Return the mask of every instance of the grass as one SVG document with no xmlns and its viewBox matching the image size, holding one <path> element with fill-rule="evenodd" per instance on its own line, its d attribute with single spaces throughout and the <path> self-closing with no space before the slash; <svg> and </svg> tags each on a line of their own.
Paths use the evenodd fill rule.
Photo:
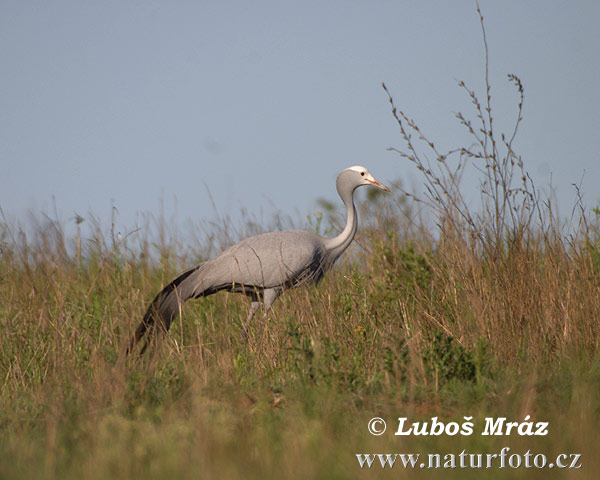
<svg viewBox="0 0 600 480">
<path fill-rule="evenodd" d="M 287 292 L 276 303 L 267 321 L 255 321 L 246 344 L 238 339 L 249 301 L 225 293 L 188 303 L 163 344 L 144 357 L 125 359 L 120 355 L 149 301 L 178 271 L 215 252 L 230 236 L 229 225 L 183 247 L 181 238 L 163 219 L 118 241 L 93 222 L 86 234 L 78 216 L 75 237 L 69 238 L 60 222 L 46 218 L 24 233 L 3 223 L 0 227 L 0 478 L 257 478 L 405 478 L 414 477 L 473 478 L 481 472 L 473 469 L 426 470 L 359 468 L 356 453 L 499 453 L 504 446 L 518 453 L 545 454 L 551 462 L 560 453 L 581 453 L 582 470 L 492 468 L 485 473 L 494 478 L 595 478 L 598 468 L 600 388 L 600 280 L 600 212 L 583 213 L 567 237 L 553 211 L 534 186 L 512 144 L 520 123 L 524 94 L 519 78 L 510 76 L 519 96 L 517 123 L 509 136 L 495 133 L 488 76 L 484 101 L 461 82 L 475 108 L 474 120 L 459 112 L 457 119 L 474 138 L 470 146 L 442 153 L 389 98 L 405 147 L 394 150 L 422 171 L 425 194 L 386 200 L 381 195 L 368 198 L 360 211 L 363 224 L 352 251 L 317 287 Z M 474 422 L 473 435 L 394 436 L 399 416 L 410 421 Z M 549 422 L 547 436 L 481 436 L 486 417 L 521 421 Z M 463 198 L 460 179 L 467 167 L 481 172 L 481 204 L 475 207 Z M 382 436 L 370 436 L 366 426 L 373 416 L 388 421 L 388 431 Z M 331 232 L 329 214 L 312 217 L 311 227 Z M 433 207 L 432 223 L 420 220 L 422 203 Z"/>
<path fill-rule="evenodd" d="M 248 301 L 236 295 L 220 294 L 188 304 L 161 347 L 144 358 L 123 360 L 119 355 L 150 298 L 189 260 L 163 250 L 162 262 L 152 261 L 152 252 L 120 250 L 101 238 L 84 239 L 81 257 L 60 241 L 59 228 L 45 226 L 33 239 L 10 245 L 5 242 L 0 263 L 1 329 L 0 468 L 3 478 L 276 478 L 360 478 L 378 474 L 360 470 L 355 453 L 432 452 L 494 453 L 507 446 L 520 453 L 580 453 L 587 479 L 598 465 L 598 408 L 600 404 L 598 260 L 597 240 L 588 235 L 579 246 L 547 242 L 542 235 L 505 244 L 500 258 L 490 258 L 486 250 L 471 247 L 459 237 L 436 239 L 396 218 L 385 218 L 397 205 L 370 204 L 380 214 L 379 225 L 362 229 L 357 249 L 316 287 L 286 293 L 279 299 L 267 321 L 254 324 L 247 344 L 238 340 Z M 408 417 L 410 421 L 429 421 L 435 415 L 445 422 L 463 422 L 472 415 L 476 433 L 470 436 L 394 437 L 396 417 Z M 550 424 L 546 437 L 481 437 L 486 416 L 521 421 L 527 415 Z M 389 433 L 377 438 L 367 432 L 367 421 L 377 415 L 390 423 Z M 548 470 L 495 470 L 496 477 L 546 475 Z M 469 477 L 475 470 L 444 471 L 443 476 Z M 396 468 L 389 475 L 409 477 L 414 473 Z M 566 477 L 573 472 L 553 470 L 553 474 Z"/>
</svg>

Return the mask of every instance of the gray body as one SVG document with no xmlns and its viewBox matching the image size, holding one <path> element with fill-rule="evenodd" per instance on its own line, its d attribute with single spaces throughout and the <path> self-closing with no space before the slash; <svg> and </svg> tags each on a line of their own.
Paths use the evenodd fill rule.
<svg viewBox="0 0 600 480">
<path fill-rule="evenodd" d="M 245 239 L 227 249 L 216 257 L 182 273 L 159 293 L 150 305 L 127 350 L 131 351 L 148 330 L 156 330 L 157 325 L 167 332 L 174 318 L 178 315 L 182 305 L 187 299 L 210 295 L 222 290 L 243 293 L 252 299 L 251 307 L 242 336 L 246 335 L 246 330 L 253 315 L 263 301 L 265 315 L 282 290 L 317 283 L 331 267 L 351 242 L 356 232 L 357 224 L 356 211 L 353 202 L 353 192 L 359 185 L 374 185 L 389 191 L 386 187 L 373 178 L 364 167 L 352 167 L 341 172 L 336 181 L 337 190 L 346 207 L 347 226 L 336 238 L 328 239 L 307 231 L 297 230 L 267 233 Z M 141 353 L 149 346 L 147 341 Z"/>
<path fill-rule="evenodd" d="M 216 258 L 204 264 L 205 273 L 199 280 L 197 287 L 201 291 L 211 286 L 221 286 L 226 289 L 231 285 L 233 291 L 245 293 L 248 289 L 253 290 L 280 289 L 315 283 L 319 280 L 330 266 L 324 239 L 310 232 L 296 230 L 290 231 L 268 233 L 245 239 L 226 250 Z"/>
</svg>

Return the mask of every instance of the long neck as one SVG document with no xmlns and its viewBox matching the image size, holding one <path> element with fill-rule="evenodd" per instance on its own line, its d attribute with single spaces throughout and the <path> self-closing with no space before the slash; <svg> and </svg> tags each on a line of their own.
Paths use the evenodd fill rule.
<svg viewBox="0 0 600 480">
<path fill-rule="evenodd" d="M 358 222 L 357 215 L 353 200 L 353 194 L 354 188 L 339 191 L 340 196 L 346 208 L 346 225 L 343 231 L 337 236 L 331 239 L 326 240 L 325 245 L 328 253 L 334 262 L 339 257 L 351 243 L 356 233 Z"/>
</svg>

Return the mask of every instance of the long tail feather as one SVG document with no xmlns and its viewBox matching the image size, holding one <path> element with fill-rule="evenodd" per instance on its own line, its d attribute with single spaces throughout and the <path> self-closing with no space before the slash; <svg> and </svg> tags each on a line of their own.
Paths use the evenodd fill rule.
<svg viewBox="0 0 600 480">
<path fill-rule="evenodd" d="M 186 300 L 194 295 L 194 276 L 191 275 L 200 272 L 205 264 L 201 264 L 193 268 L 184 272 L 166 286 L 154 299 L 149 306 L 141 322 L 138 326 L 124 354 L 129 355 L 138 344 L 143 337 L 147 334 L 148 336 L 145 343 L 140 352 L 140 356 L 145 352 L 151 341 L 158 333 L 168 331 L 173 320 L 177 317 L 181 306 Z"/>
</svg>

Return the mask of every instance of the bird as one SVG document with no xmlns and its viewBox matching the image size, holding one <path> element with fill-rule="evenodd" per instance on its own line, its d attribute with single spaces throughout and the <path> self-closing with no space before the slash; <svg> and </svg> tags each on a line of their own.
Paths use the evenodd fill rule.
<svg viewBox="0 0 600 480">
<path fill-rule="evenodd" d="M 318 283 L 352 242 L 357 230 L 358 220 L 353 196 L 356 189 L 361 186 L 374 186 L 388 192 L 389 188 L 376 180 L 366 168 L 361 166 L 352 166 L 342 171 L 336 178 L 336 189 L 346 209 L 346 225 L 340 234 L 332 238 L 326 238 L 312 232 L 301 230 L 293 230 L 265 233 L 247 238 L 228 248 L 213 259 L 203 262 L 183 272 L 161 290 L 152 301 L 126 349 L 126 355 L 132 352 L 145 335 L 148 335 L 139 355 L 144 353 L 158 331 L 166 333 L 185 301 L 210 295 L 222 290 L 244 294 L 251 299 L 249 313 L 242 330 L 241 339 L 245 338 L 253 316 L 262 304 L 265 317 L 280 294 L 288 289 L 306 286 Z"/>
</svg>

